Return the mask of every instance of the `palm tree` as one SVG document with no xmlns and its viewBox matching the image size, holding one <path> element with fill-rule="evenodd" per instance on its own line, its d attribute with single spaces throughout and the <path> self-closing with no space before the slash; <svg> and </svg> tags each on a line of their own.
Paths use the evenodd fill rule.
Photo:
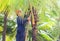
<svg viewBox="0 0 60 41">
<path fill-rule="evenodd" d="M 37 41 L 37 37 L 36 39 L 37 33 L 37 27 L 36 29 L 37 23 L 37 12 L 35 8 L 33 7 L 32 6 L 31 15 L 31 19 L 32 31 L 32 41 Z"/>
<path fill-rule="evenodd" d="M 45 39 L 45 40 L 47 40 L 47 41 L 52 41 L 51 37 L 49 36 L 50 34 L 53 36 L 51 33 L 49 33 L 49 35 L 47 33 L 46 31 L 50 32 L 48 30 L 50 30 L 53 26 L 55 24 L 55 21 L 52 20 L 52 18 L 54 17 L 54 19 L 56 14 L 58 14 L 59 11 L 60 11 L 60 9 L 57 8 L 57 5 L 55 4 L 56 3 L 56 0 L 52 0 L 50 1 L 50 0 L 46 0 L 44 2 L 42 0 L 38 0 L 38 1 L 37 0 L 31 0 L 29 2 L 27 2 L 27 0 L 13 0 L 13 1 L 12 0 L 9 0 L 10 2 L 9 4 L 12 7 L 11 10 L 14 10 L 15 8 L 18 8 L 18 9 L 20 8 L 23 9 L 23 12 L 25 12 L 27 8 L 28 9 L 29 6 L 28 5 L 29 5 L 28 3 L 30 2 L 31 5 L 30 5 L 32 7 L 30 9 L 31 10 L 31 23 L 32 23 L 32 39 L 33 41 L 37 41 L 36 39 L 38 39 L 36 38 L 36 35 L 37 34 L 36 31 L 37 29 L 36 28 L 38 28 L 38 31 L 40 31 L 40 33 L 39 33 L 39 37 L 45 38 L 43 40 Z M 5 8 L 4 7 L 6 7 L 6 4 L 5 3 L 7 3 L 8 4 L 7 0 L 5 0 L 1 2 L 0 0 L 0 3 L 3 3 L 3 4 L 0 4 L 0 11 L 2 11 L 2 10 L 5 11 Z M 38 24 L 40 23 L 40 25 L 38 27 L 36 27 L 37 26 L 37 21 L 35 21 L 36 19 L 35 18 L 38 18 L 36 17 L 37 11 L 38 10 L 38 12 L 41 11 L 38 16 L 40 18 L 39 20 L 40 20 Z M 41 31 L 40 30 L 45 31 L 46 33 L 41 33 Z M 7 17 L 6 14 L 4 14 L 6 18 L 5 19 L 7 19 Z M 39 39 L 38 41 L 40 41 L 42 39 L 38 38 Z M 4 24 L 6 25 L 6 22 Z M 53 31 L 51 31 L 54 34 Z M 4 31 L 6 33 L 6 31 Z M 3 5 L 3 4 L 5 4 Z M 19 4 L 17 5 L 17 4 Z M 18 7 L 20 7 L 18 8 Z M 56 10 L 58 10 L 56 11 Z M 46 13 L 46 12 L 48 12 Z M 6 30 L 6 28 L 5 29 Z M 56 6 L 55 5 L 56 5 Z M 35 8 L 36 8 L 36 9 Z M 7 12 L 8 13 L 8 12 Z M 56 27 L 57 28 L 57 27 Z M 56 30 L 57 31 L 57 30 Z M 31 34 L 31 33 L 30 33 Z M 5 36 L 5 35 L 4 35 Z M 31 38 L 31 37 L 30 37 Z M 48 38 L 49 37 L 49 38 Z M 26 40 L 27 40 L 27 39 Z"/>
<path fill-rule="evenodd" d="M 6 36 L 7 24 L 7 19 L 8 13 L 7 8 L 4 13 L 4 27 L 2 35 L 2 41 L 5 41 Z"/>
</svg>

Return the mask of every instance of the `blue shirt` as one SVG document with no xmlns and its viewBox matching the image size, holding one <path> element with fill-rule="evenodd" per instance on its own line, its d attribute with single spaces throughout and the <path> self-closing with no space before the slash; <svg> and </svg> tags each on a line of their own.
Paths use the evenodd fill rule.
<svg viewBox="0 0 60 41">
<path fill-rule="evenodd" d="M 19 15 L 17 18 L 17 31 L 21 32 L 19 31 L 25 31 L 25 25 L 28 20 L 27 19 L 27 18 L 22 19 Z"/>
</svg>

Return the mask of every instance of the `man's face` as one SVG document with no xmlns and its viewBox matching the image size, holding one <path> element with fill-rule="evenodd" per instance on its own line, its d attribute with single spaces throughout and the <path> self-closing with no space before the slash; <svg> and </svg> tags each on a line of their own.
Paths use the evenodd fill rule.
<svg viewBox="0 0 60 41">
<path fill-rule="evenodd" d="M 22 14 L 20 10 L 16 10 L 17 17 L 18 16 L 22 16 Z"/>
</svg>

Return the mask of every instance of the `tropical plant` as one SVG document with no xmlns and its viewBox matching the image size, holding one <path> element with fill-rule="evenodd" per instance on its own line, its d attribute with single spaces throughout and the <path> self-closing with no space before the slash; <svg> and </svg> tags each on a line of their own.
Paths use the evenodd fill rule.
<svg viewBox="0 0 60 41">
<path fill-rule="evenodd" d="M 16 26 L 16 23 L 14 22 L 14 19 L 16 18 L 16 15 L 15 15 L 15 10 L 17 10 L 17 9 L 22 9 L 22 11 L 23 13 L 28 12 L 28 9 L 30 7 L 31 13 L 33 14 L 32 7 L 34 7 L 36 9 L 38 18 L 37 19 L 38 19 L 37 25 L 36 25 L 37 32 L 36 33 L 37 35 L 36 35 L 36 38 L 35 37 L 33 37 L 34 38 L 36 39 L 36 41 L 57 41 L 60 35 L 59 31 L 60 32 L 59 28 L 60 29 L 60 17 L 59 18 L 60 14 L 59 14 L 60 13 L 60 7 L 59 7 L 59 3 L 58 2 L 60 2 L 59 0 L 44 0 L 42 1 L 42 0 L 39 0 L 37 1 L 37 0 L 30 0 L 28 1 L 28 0 L 0 0 L 0 13 L 1 15 L 0 15 L 1 17 L 0 17 L 0 28 L 1 28 L 0 33 L 3 31 L 3 24 L 2 23 L 5 23 L 3 22 L 3 18 L 5 14 L 3 13 L 6 12 L 6 10 L 9 11 L 7 12 L 8 13 L 8 16 L 6 17 L 8 20 L 7 20 L 7 24 L 8 26 L 7 26 L 7 31 L 4 32 L 7 32 L 6 38 L 7 40 L 6 41 L 9 41 L 10 40 L 10 41 L 13 41 L 13 38 L 11 38 L 15 36 L 16 32 L 15 30 L 16 28 L 14 28 Z M 31 25 L 29 25 L 30 26 L 29 28 L 28 27 L 26 29 L 28 29 L 29 32 L 29 36 L 27 31 L 27 34 L 28 35 L 26 41 L 28 40 L 28 41 L 32 41 L 32 28 L 31 28 Z M 32 15 L 32 21 L 34 21 L 34 16 Z M 10 17 L 13 17 L 13 20 L 9 20 L 10 19 Z M 7 38 L 10 38 L 10 39 L 7 39 Z M 8 9 L 6 9 L 8 7 Z M 25 15 L 23 14 L 23 15 Z M 11 22 L 9 23 L 9 22 Z M 30 4 L 30 5 L 29 5 Z M 3 14 L 4 14 L 4 15 Z M 7 15 L 7 14 L 6 14 Z M 1 15 L 2 15 L 2 16 Z M 14 15 L 15 15 L 15 16 Z M 6 25 L 6 24 L 5 24 Z M 6 30 L 6 29 L 5 29 Z M 14 35 L 14 36 L 13 36 Z"/>
</svg>

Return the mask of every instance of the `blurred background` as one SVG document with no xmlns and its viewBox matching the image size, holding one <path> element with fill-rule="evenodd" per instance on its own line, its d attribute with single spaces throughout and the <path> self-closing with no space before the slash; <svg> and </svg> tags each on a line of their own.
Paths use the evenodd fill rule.
<svg viewBox="0 0 60 41">
<path fill-rule="evenodd" d="M 36 28 L 38 32 L 35 33 L 37 33 L 36 37 L 37 41 L 60 41 L 60 0 L 28 0 L 30 1 L 26 0 L 0 0 L 0 41 L 16 41 L 16 37 L 15 39 L 16 35 L 16 30 L 17 26 L 16 19 L 17 15 L 16 17 L 16 12 L 15 11 L 19 9 L 21 9 L 24 17 L 24 13 L 25 15 L 27 11 L 28 13 L 28 8 L 31 7 L 32 5 L 35 9 L 37 13 L 38 18 L 37 16 L 37 18 L 38 20 Z M 32 41 L 32 29 L 31 24 L 27 24 L 26 27 L 26 34 L 25 41 Z M 30 3 L 30 6 L 29 5 Z M 33 18 L 32 19 L 33 21 Z M 5 33 L 4 34 L 4 32 L 5 32 Z M 33 33 L 34 33 L 34 32 L 33 31 Z M 4 39 L 6 40 L 3 40 Z"/>
</svg>

